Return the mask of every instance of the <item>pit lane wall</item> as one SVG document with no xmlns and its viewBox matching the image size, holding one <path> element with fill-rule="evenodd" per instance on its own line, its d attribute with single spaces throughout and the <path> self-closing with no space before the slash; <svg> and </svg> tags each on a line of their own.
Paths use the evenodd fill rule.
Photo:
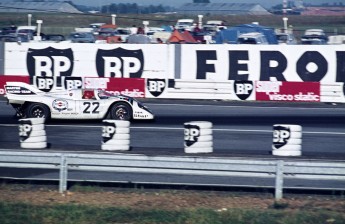
<svg viewBox="0 0 345 224">
<path fill-rule="evenodd" d="M 0 87 L 2 88 L 4 80 L 11 78 L 25 78 L 30 83 L 47 92 L 59 89 L 76 87 L 105 88 L 116 93 L 122 93 L 136 97 L 157 98 L 248 100 L 256 100 L 326 102 L 345 102 L 344 92 L 345 70 L 345 45 L 269 45 L 265 46 L 251 45 L 203 45 L 199 44 L 187 45 L 145 44 L 141 45 L 133 44 L 87 44 L 55 43 L 4 43 L 1 50 L 3 56 L 0 67 Z M 0 93 L 5 93 L 0 89 Z"/>
</svg>

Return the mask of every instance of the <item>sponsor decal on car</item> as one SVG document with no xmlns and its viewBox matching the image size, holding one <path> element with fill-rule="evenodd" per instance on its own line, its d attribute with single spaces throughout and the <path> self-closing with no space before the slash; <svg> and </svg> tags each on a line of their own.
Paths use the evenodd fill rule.
<svg viewBox="0 0 345 224">
<path fill-rule="evenodd" d="M 23 87 L 17 86 L 6 86 L 6 92 L 12 94 L 28 95 L 29 95 L 36 94 L 34 93 L 30 90 L 27 89 Z"/>
<path fill-rule="evenodd" d="M 136 118 L 147 118 L 148 116 L 149 115 L 145 114 L 141 111 L 136 111 L 133 113 L 133 117 Z"/>
<path fill-rule="evenodd" d="M 66 110 L 68 107 L 68 102 L 65 100 L 61 99 L 57 99 L 53 101 L 52 106 L 54 109 L 60 112 Z"/>
</svg>

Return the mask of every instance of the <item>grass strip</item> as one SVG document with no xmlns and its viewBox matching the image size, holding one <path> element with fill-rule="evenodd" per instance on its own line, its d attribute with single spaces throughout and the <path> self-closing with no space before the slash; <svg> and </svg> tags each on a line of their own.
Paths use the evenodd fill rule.
<svg viewBox="0 0 345 224">
<path fill-rule="evenodd" d="M 233 223 L 240 224 L 293 224 L 297 223 L 302 224 L 341 224 L 345 223 L 345 214 L 323 210 L 302 211 L 304 210 L 294 211 L 286 209 L 267 209 L 263 210 L 255 209 L 225 209 L 221 210 L 203 209 L 186 209 L 173 211 L 156 209 L 148 210 L 136 210 L 129 208 L 99 207 L 73 204 L 63 205 L 40 206 L 22 203 L 14 203 L 0 202 L 0 219 L 2 224 L 96 224 L 122 223 L 141 224 L 153 224 L 157 223 L 164 224 L 224 224 L 229 224 Z"/>
</svg>

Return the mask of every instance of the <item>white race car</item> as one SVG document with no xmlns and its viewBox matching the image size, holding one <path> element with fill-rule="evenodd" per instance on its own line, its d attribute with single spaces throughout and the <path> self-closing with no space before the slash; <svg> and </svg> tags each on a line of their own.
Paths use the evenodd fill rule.
<svg viewBox="0 0 345 224">
<path fill-rule="evenodd" d="M 76 89 L 51 92 L 46 93 L 26 83 L 18 82 L 7 82 L 5 86 L 6 94 L 9 104 L 11 104 L 21 118 L 34 118 L 43 117 L 47 119 L 103 119 L 107 118 L 119 120 L 127 120 L 136 119 L 147 120 L 154 119 L 154 114 L 145 106 L 132 97 L 121 95 L 114 95 L 103 90 L 91 89 Z"/>
</svg>

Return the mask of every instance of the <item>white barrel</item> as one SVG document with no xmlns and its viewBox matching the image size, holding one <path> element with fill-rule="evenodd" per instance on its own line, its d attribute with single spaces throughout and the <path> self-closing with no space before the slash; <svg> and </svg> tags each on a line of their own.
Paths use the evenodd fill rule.
<svg viewBox="0 0 345 224">
<path fill-rule="evenodd" d="M 118 127 L 117 129 L 116 127 L 116 134 L 130 134 L 130 128 L 129 127 L 125 128 Z"/>
<path fill-rule="evenodd" d="M 116 123 L 116 127 L 119 128 L 129 128 L 130 126 L 130 121 L 120 120 L 103 120 L 103 124 L 108 123 L 112 124 L 115 123 Z"/>
<path fill-rule="evenodd" d="M 21 148 L 32 149 L 38 149 L 47 148 L 47 142 L 22 142 L 21 144 Z"/>
<path fill-rule="evenodd" d="M 22 143 L 30 143 L 41 142 L 45 142 L 47 141 L 47 137 L 45 136 L 32 136 L 34 137 L 27 138 L 22 140 L 21 138 L 20 141 Z"/>
<path fill-rule="evenodd" d="M 126 151 L 130 150 L 130 145 L 112 145 L 102 144 L 101 147 L 102 150 L 113 151 Z"/>
<path fill-rule="evenodd" d="M 272 155 L 279 156 L 300 156 L 302 155 L 302 151 L 300 150 L 273 150 L 272 153 Z"/>
<path fill-rule="evenodd" d="M 291 151 L 301 151 L 302 147 L 301 145 L 285 145 L 283 146 L 278 149 L 273 146 L 272 145 L 272 150 L 275 151 L 286 151 L 284 150 Z"/>
<path fill-rule="evenodd" d="M 185 148 L 185 153 L 192 153 L 190 154 L 195 153 L 212 153 L 213 151 L 213 147 L 193 147 L 191 148 Z"/>
<path fill-rule="evenodd" d="M 130 122 L 128 121 L 116 120 L 103 120 L 102 135 L 102 144 L 101 149 L 104 150 L 121 150 L 121 151 L 130 149 Z"/>
<path fill-rule="evenodd" d="M 130 145 L 130 141 L 128 138 L 128 140 L 112 139 L 110 140 L 105 143 L 102 144 L 105 145 L 103 144 L 109 145 Z"/>
<path fill-rule="evenodd" d="M 114 135 L 112 139 L 108 140 L 108 142 L 114 140 L 130 140 L 130 135 L 129 133 L 125 134 L 120 133 L 116 133 L 116 135 Z"/>
<path fill-rule="evenodd" d="M 213 135 L 213 129 L 211 128 L 202 128 L 200 131 L 200 135 L 203 136 L 209 135 Z"/>
<path fill-rule="evenodd" d="M 189 124 L 193 125 L 197 125 L 201 128 L 199 129 L 211 129 L 213 128 L 213 124 L 211 122 L 205 121 L 194 121 L 190 122 L 187 122 L 183 125 L 187 125 Z"/>
<path fill-rule="evenodd" d="M 21 148 L 33 148 L 31 149 L 40 148 L 46 148 L 47 146 L 47 138 L 45 130 L 45 124 L 44 126 L 45 119 L 43 118 L 28 118 L 26 119 L 20 119 L 19 122 L 19 132 L 20 142 Z"/>
<path fill-rule="evenodd" d="M 213 136 L 211 135 L 200 135 L 198 139 L 198 142 L 213 142 Z"/>
<path fill-rule="evenodd" d="M 46 136 L 46 131 L 44 130 L 40 130 L 36 131 L 32 131 L 30 135 L 31 137 L 42 136 Z"/>
<path fill-rule="evenodd" d="M 277 125 L 273 125 L 273 138 L 272 151 L 272 155 L 281 156 L 301 156 L 302 154 L 302 128 L 300 125 L 282 124 L 275 124 Z"/>
<path fill-rule="evenodd" d="M 212 153 L 213 151 L 213 136 L 212 129 L 213 125 L 211 122 L 205 121 L 191 121 L 193 122 L 188 122 L 184 123 L 184 149 L 185 153 Z"/>
<path fill-rule="evenodd" d="M 298 125 L 288 124 L 276 124 L 274 125 L 273 126 L 273 127 L 277 127 L 282 126 L 286 128 L 288 128 L 291 130 L 289 131 L 296 132 L 301 132 L 302 130 L 302 126 Z"/>
<path fill-rule="evenodd" d="M 21 119 L 19 120 L 21 124 L 22 123 L 28 122 L 32 125 L 43 124 L 45 123 L 45 118 L 28 118 L 24 119 Z"/>
</svg>

